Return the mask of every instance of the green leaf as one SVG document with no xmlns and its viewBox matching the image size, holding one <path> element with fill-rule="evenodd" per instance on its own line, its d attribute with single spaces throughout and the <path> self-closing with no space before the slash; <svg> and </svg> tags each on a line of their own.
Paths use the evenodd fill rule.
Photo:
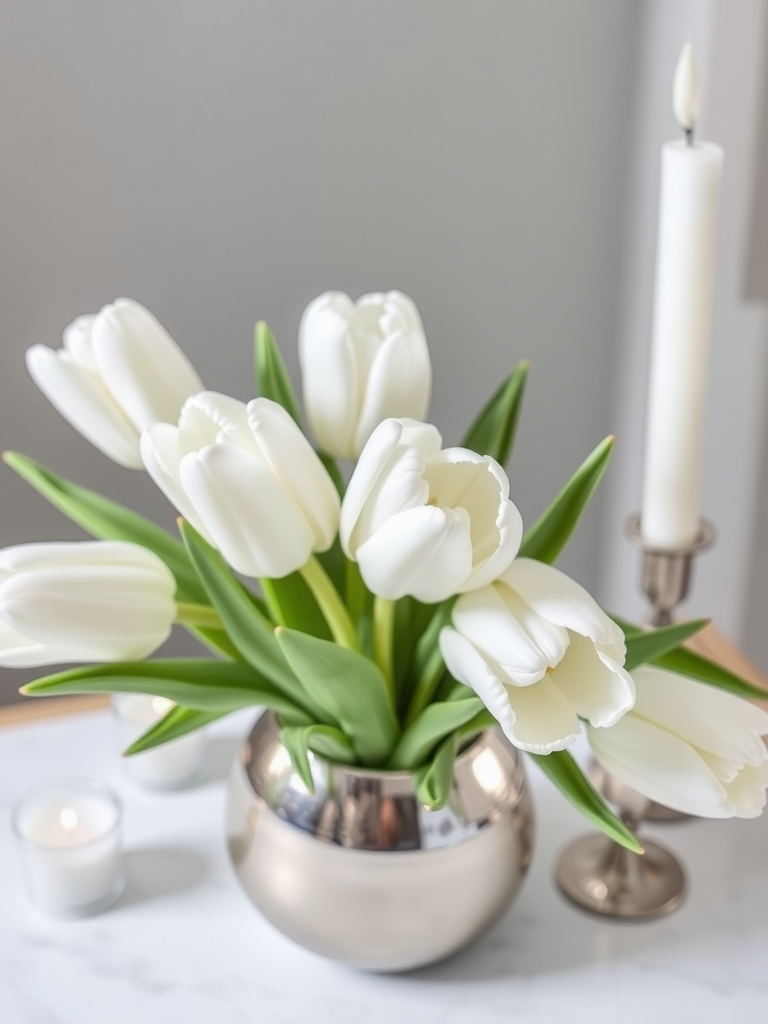
<svg viewBox="0 0 768 1024">
<path fill-rule="evenodd" d="M 398 740 L 399 727 L 390 703 L 386 681 L 377 666 L 364 656 L 336 644 L 292 630 L 278 629 L 277 638 L 288 662 L 305 689 L 348 736 L 362 765 L 374 767 L 384 764 Z"/>
<path fill-rule="evenodd" d="M 262 579 L 260 582 L 273 617 L 278 625 L 298 630 L 325 639 L 331 640 L 331 632 L 313 594 L 300 573 L 296 572 L 279 579 Z"/>
<path fill-rule="evenodd" d="M 569 752 L 563 750 L 544 755 L 529 754 L 550 780 L 579 812 L 598 827 L 611 839 L 635 853 L 643 853 L 642 846 L 630 831 L 611 810 L 586 777 Z"/>
<path fill-rule="evenodd" d="M 624 668 L 629 671 L 670 651 L 706 627 L 710 620 L 702 619 L 629 634 L 625 634 L 627 651 Z"/>
<path fill-rule="evenodd" d="M 231 640 L 247 662 L 273 681 L 285 694 L 299 698 L 297 682 L 281 651 L 274 634 L 274 627 L 262 614 L 219 553 L 200 536 L 188 522 L 181 520 L 179 526 L 191 560 L 207 593 L 207 598 L 216 609 Z"/>
<path fill-rule="evenodd" d="M 428 628 L 440 606 L 423 604 L 413 597 L 407 596 L 396 601 L 395 614 L 394 635 L 396 639 L 393 652 L 393 662 L 395 679 L 397 683 L 401 709 L 404 713 L 411 698 L 414 675 L 411 671 L 417 644 Z"/>
<path fill-rule="evenodd" d="M 286 726 L 281 731 L 281 740 L 288 751 L 295 769 L 310 792 L 314 792 L 314 783 L 309 756 L 310 749 L 333 763 L 355 764 L 355 753 L 349 740 L 340 729 L 323 725 L 310 725 L 308 726 Z"/>
<path fill-rule="evenodd" d="M 243 707 L 265 705 L 278 713 L 285 711 L 293 716 L 299 713 L 296 704 L 268 679 L 249 665 L 233 662 L 221 662 L 204 659 L 160 659 L 140 662 L 121 662 L 70 669 L 41 678 L 22 686 L 21 692 L 30 696 L 42 696 L 85 693 L 135 692 L 164 697 L 184 706 L 200 710 L 228 712 Z"/>
<path fill-rule="evenodd" d="M 450 598 L 437 607 L 431 619 L 416 642 L 409 676 L 410 686 L 410 698 L 405 721 L 409 726 L 433 699 L 444 677 L 446 670 L 439 646 L 439 636 L 442 628 L 450 623 L 452 611 L 456 598 Z"/>
<path fill-rule="evenodd" d="M 207 711 L 175 705 L 168 712 L 164 717 L 145 732 L 123 752 L 123 756 L 131 756 L 179 738 L 225 716 L 230 712 L 220 710 L 214 711 Z"/>
<path fill-rule="evenodd" d="M 208 627 L 197 627 L 187 626 L 188 631 L 205 646 L 215 653 L 232 660 L 243 661 L 243 656 L 234 645 L 225 631 L 221 629 Z"/>
<path fill-rule="evenodd" d="M 692 678 L 704 684 L 712 686 L 747 700 L 768 701 L 768 692 L 705 657 L 684 648 L 678 648 L 656 658 L 651 663 L 660 668 Z"/>
<path fill-rule="evenodd" d="M 690 678 L 748 700 L 768 701 L 768 691 L 752 683 L 713 661 L 685 647 L 676 647 L 649 660 L 650 664 Z M 627 637 L 633 638 L 637 635 L 644 635 L 647 631 L 610 612 L 612 618 L 622 629 Z"/>
<path fill-rule="evenodd" d="M 483 708 L 480 698 L 472 696 L 460 700 L 431 704 L 423 710 L 411 725 L 406 729 L 391 756 L 388 767 L 393 770 L 414 770 L 424 763 L 438 744 L 447 736 L 474 719 Z"/>
<path fill-rule="evenodd" d="M 307 729 L 302 727 L 288 726 L 281 729 L 280 734 L 281 742 L 288 752 L 293 766 L 309 793 L 315 793 L 315 786 L 308 754 L 308 738 Z"/>
<path fill-rule="evenodd" d="M 259 321 L 255 328 L 255 360 L 256 390 L 258 394 L 280 404 L 291 416 L 300 428 L 301 426 L 298 404 L 291 380 L 278 346 L 270 329 L 265 322 Z"/>
<path fill-rule="evenodd" d="M 519 553 L 520 557 L 530 557 L 549 564 L 554 563 L 570 538 L 606 469 L 612 453 L 614 438 L 609 436 L 600 443 L 587 458 L 548 508 L 524 535 Z"/>
<path fill-rule="evenodd" d="M 450 796 L 453 780 L 453 771 L 457 750 L 457 735 L 450 735 L 443 742 L 438 749 L 433 760 L 414 773 L 414 788 L 417 799 L 431 810 L 438 810 L 446 804 Z"/>
<path fill-rule="evenodd" d="M 482 455 L 490 455 L 502 465 L 506 463 L 513 445 L 529 367 L 528 361 L 522 361 L 502 384 L 487 403 L 469 429 L 461 443 L 463 447 L 468 448 Z"/>
<path fill-rule="evenodd" d="M 55 507 L 87 532 L 100 539 L 129 541 L 143 546 L 158 555 L 175 576 L 177 584 L 177 600 L 186 602 L 205 603 L 205 593 L 181 543 L 147 519 L 97 493 L 63 479 L 32 459 L 15 452 L 4 452 L 3 460 Z"/>
</svg>

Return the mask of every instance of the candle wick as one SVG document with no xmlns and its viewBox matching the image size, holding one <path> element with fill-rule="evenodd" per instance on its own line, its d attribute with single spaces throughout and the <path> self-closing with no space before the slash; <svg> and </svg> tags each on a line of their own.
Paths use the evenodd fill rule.
<svg viewBox="0 0 768 1024">
<path fill-rule="evenodd" d="M 694 142 L 694 131 L 693 127 L 684 127 L 683 130 L 684 138 L 687 146 L 693 146 Z"/>
</svg>

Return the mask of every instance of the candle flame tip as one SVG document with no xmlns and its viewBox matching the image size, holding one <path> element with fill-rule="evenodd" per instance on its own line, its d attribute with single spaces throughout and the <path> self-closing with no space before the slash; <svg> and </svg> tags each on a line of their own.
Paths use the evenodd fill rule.
<svg viewBox="0 0 768 1024">
<path fill-rule="evenodd" d="M 59 816 L 60 823 L 67 832 L 73 831 L 78 826 L 78 818 L 74 809 L 68 806 L 62 809 Z"/>
<path fill-rule="evenodd" d="M 688 41 L 683 46 L 675 70 L 673 88 L 673 108 L 675 117 L 690 143 L 699 115 L 700 99 L 698 73 L 693 51 L 692 43 Z"/>
</svg>

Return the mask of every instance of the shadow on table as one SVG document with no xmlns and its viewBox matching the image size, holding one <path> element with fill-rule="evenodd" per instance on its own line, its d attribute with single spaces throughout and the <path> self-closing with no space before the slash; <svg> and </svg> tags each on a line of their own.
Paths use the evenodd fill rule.
<svg viewBox="0 0 768 1024">
<path fill-rule="evenodd" d="M 124 855 L 126 875 L 126 889 L 116 906 L 120 908 L 139 904 L 178 895 L 200 887 L 209 873 L 209 865 L 205 857 L 197 851 L 182 847 L 165 846 L 126 851 Z"/>
</svg>

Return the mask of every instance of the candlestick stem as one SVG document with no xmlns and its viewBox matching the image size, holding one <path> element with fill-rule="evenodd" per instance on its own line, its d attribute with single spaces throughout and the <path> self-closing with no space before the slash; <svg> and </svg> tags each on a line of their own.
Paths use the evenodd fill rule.
<svg viewBox="0 0 768 1024">
<path fill-rule="evenodd" d="M 642 535 L 640 514 L 635 514 L 627 521 L 626 532 L 631 543 L 643 552 L 642 573 L 642 589 L 651 606 L 647 622 L 654 627 L 672 624 L 674 610 L 687 597 L 690 587 L 694 556 L 708 548 L 715 542 L 715 529 L 707 520 L 701 520 L 697 537 L 690 545 L 674 549 L 663 549 L 647 543 Z"/>
</svg>

